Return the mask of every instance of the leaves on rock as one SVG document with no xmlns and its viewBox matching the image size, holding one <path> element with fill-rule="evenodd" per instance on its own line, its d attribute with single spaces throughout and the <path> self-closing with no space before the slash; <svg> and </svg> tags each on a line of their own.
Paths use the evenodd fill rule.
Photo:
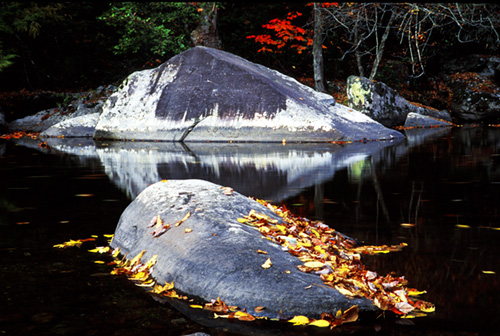
<svg viewBox="0 0 500 336">
<path fill-rule="evenodd" d="M 268 239 L 280 245 L 291 254 L 299 258 L 304 263 L 296 268 L 303 272 L 318 274 L 324 285 L 334 288 L 341 293 L 349 297 L 361 297 L 369 299 L 380 309 L 393 311 L 397 314 L 409 314 L 415 310 L 424 311 L 419 307 L 435 307 L 430 303 L 419 300 L 411 301 L 408 297 L 415 294 L 417 290 L 405 288 L 407 281 L 402 277 L 395 277 L 391 275 L 381 276 L 374 272 L 366 269 L 361 260 L 361 254 L 375 254 L 401 251 L 408 244 L 372 246 L 364 245 L 359 246 L 355 241 L 339 233 L 323 223 L 309 220 L 305 218 L 292 216 L 286 208 L 275 206 L 261 200 L 256 200 L 280 217 L 281 222 L 252 210 L 248 215 L 238 219 L 238 221 L 256 228 L 263 235 Z"/>
<path fill-rule="evenodd" d="M 400 251 L 406 244 L 390 246 L 357 246 L 356 242 L 322 223 L 292 216 L 285 207 L 279 208 L 264 201 L 257 200 L 280 217 L 281 221 L 253 210 L 247 215 L 237 221 L 252 226 L 269 240 L 276 243 L 303 262 L 298 268 L 302 272 L 314 273 L 322 280 L 324 285 L 334 288 L 348 297 L 362 297 L 370 299 L 378 307 L 383 310 L 388 310 L 407 318 L 423 316 L 434 311 L 435 307 L 432 303 L 412 298 L 426 292 L 406 287 L 407 281 L 402 277 L 396 277 L 391 275 L 381 276 L 375 272 L 366 269 L 360 260 L 362 254 L 373 254 Z M 93 248 L 90 252 L 110 255 L 115 259 L 112 263 L 115 267 L 110 273 L 116 275 L 124 275 L 138 286 L 145 288 L 152 294 L 184 300 L 189 299 L 177 293 L 174 288 L 174 282 L 158 284 L 151 274 L 158 257 L 154 256 L 144 263 L 142 259 L 147 251 L 143 251 L 129 260 L 126 255 L 119 259 L 120 249 L 112 250 L 107 246 Z M 320 319 L 311 319 L 305 316 L 296 316 L 288 321 L 295 325 L 306 325 L 318 327 L 334 327 L 344 323 L 353 322 L 358 319 L 359 308 L 355 305 L 343 312 L 339 310 L 336 314 L 323 313 Z M 236 306 L 229 306 L 219 298 L 203 305 L 192 304 L 191 308 L 202 308 L 213 312 L 215 317 L 251 321 L 265 317 L 255 316 Z M 170 228 L 170 224 L 165 224 L 159 215 L 155 215 L 147 227 L 154 227 L 153 236 L 158 237 Z M 85 242 L 97 240 L 93 237 L 88 239 L 72 240 L 53 246 L 58 248 L 79 247 Z M 273 265 L 269 257 L 260 267 L 267 269 Z M 178 226 L 190 217 L 190 211 L 174 225 Z M 260 306 L 254 308 L 255 313 L 260 313 L 266 309 Z M 264 251 L 256 250 L 261 254 L 268 254 Z M 104 235 L 109 239 L 114 235 Z"/>
<path fill-rule="evenodd" d="M 269 258 L 264 262 L 265 263 L 261 265 L 262 268 L 267 269 L 271 267 L 272 265 L 271 258 Z"/>
</svg>

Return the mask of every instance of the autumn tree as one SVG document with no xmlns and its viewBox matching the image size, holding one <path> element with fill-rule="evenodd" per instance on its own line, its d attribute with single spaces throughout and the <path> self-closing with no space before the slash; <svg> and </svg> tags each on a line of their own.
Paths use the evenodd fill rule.
<svg viewBox="0 0 500 336">
<path fill-rule="evenodd" d="M 359 74 L 374 79 L 386 48 L 386 43 L 390 40 L 395 46 L 392 56 L 401 58 L 407 61 L 411 68 L 411 75 L 417 77 L 424 74 L 427 60 L 445 43 L 452 44 L 455 40 L 460 43 L 481 42 L 493 49 L 497 48 L 500 40 L 499 29 L 499 6 L 494 4 L 454 3 L 341 3 L 337 5 L 322 9 L 325 19 L 325 33 L 337 32 L 343 38 L 338 48 L 342 48 L 342 59 L 351 54 L 355 56 Z"/>
<path fill-rule="evenodd" d="M 359 75 L 375 79 L 382 61 L 386 58 L 388 45 L 390 50 L 390 57 L 402 59 L 409 67 L 411 76 L 416 78 L 425 74 L 427 61 L 442 49 L 456 43 L 464 44 L 472 42 L 481 43 L 491 50 L 498 50 L 500 38 L 500 6 L 495 4 L 457 3 L 311 3 L 312 16 L 304 25 L 298 26 L 291 22 L 302 13 L 289 12 L 285 19 L 273 19 L 263 26 L 271 33 L 247 36 L 262 45 L 258 52 L 281 53 L 285 47 L 295 49 L 299 54 L 312 49 L 315 84 L 316 90 L 323 91 L 322 51 L 326 40 L 334 38 L 329 45 L 333 45 L 340 61 L 352 57 L 355 61 Z"/>
</svg>

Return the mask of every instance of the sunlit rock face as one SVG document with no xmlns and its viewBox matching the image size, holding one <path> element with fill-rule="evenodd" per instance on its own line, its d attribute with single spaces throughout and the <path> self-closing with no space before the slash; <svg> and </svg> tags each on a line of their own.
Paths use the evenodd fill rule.
<svg viewBox="0 0 500 336">
<path fill-rule="evenodd" d="M 401 126 L 404 124 L 409 113 L 414 113 L 448 121 L 452 120 L 447 111 L 441 111 L 412 104 L 402 97 L 394 90 L 382 82 L 378 82 L 364 77 L 350 76 L 347 81 L 347 88 L 348 106 L 370 117 L 388 127 Z"/>
<path fill-rule="evenodd" d="M 133 73 L 125 80 L 120 89 L 108 99 L 96 127 L 94 138 L 181 141 L 289 141 L 335 141 L 389 139 L 403 136 L 399 132 L 388 129 L 366 116 L 343 105 L 332 103 L 332 97 L 314 90 L 278 72 L 223 51 L 205 47 L 196 47 L 174 57 L 157 68 Z"/>
<path fill-rule="evenodd" d="M 111 244 L 113 248 L 120 248 L 122 253 L 132 257 L 145 250 L 143 261 L 158 255 L 152 274 L 158 283 L 173 282 L 177 291 L 209 301 L 219 298 L 229 305 L 235 305 L 257 316 L 288 317 L 299 315 L 319 317 L 322 312 L 344 310 L 356 304 L 362 312 L 376 309 L 370 300 L 363 298 L 347 298 L 332 287 L 309 285 L 322 283 L 318 274 L 300 272 L 297 267 L 303 262 L 288 252 L 282 250 L 280 245 L 263 238 L 262 234 L 254 227 L 241 223 L 237 219 L 247 215 L 252 210 L 280 221 L 279 217 L 265 206 L 234 191 L 229 194 L 223 192 L 222 186 L 201 180 L 170 180 L 156 183 L 144 190 L 123 212 Z M 151 219 L 158 214 L 164 223 L 171 223 L 171 228 L 157 238 L 152 235 L 154 227 L 147 227 Z M 272 262 L 272 268 L 261 267 L 269 257 Z M 253 310 L 258 306 L 267 307 L 262 314 Z M 178 226 L 173 224 L 184 219 L 189 212 L 189 217 Z M 269 254 L 259 254 L 258 249 Z"/>
</svg>

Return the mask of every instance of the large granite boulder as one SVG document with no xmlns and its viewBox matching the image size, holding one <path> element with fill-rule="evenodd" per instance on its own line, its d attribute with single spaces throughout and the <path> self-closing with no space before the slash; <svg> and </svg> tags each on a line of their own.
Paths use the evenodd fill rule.
<svg viewBox="0 0 500 336">
<path fill-rule="evenodd" d="M 375 81 L 364 77 L 350 76 L 347 81 L 347 88 L 348 106 L 363 113 L 384 125 L 388 127 L 401 126 L 404 124 L 409 113 L 415 113 L 431 117 L 448 121 L 453 121 L 447 111 L 440 111 L 411 103 L 402 97 L 393 89 L 381 82 Z"/>
<path fill-rule="evenodd" d="M 280 217 L 263 205 L 236 192 L 229 194 L 224 192 L 220 185 L 201 180 L 170 180 L 155 183 L 144 190 L 123 212 L 111 243 L 111 248 L 120 248 L 122 253 L 132 257 L 145 250 L 144 261 L 158 254 L 157 262 L 153 268 L 152 276 L 160 284 L 173 281 L 176 289 L 192 297 L 197 297 L 207 301 L 219 298 L 229 305 L 235 305 L 256 316 L 285 317 L 304 315 L 318 318 L 322 312 L 336 312 L 340 309 L 344 311 L 354 305 L 358 305 L 360 311 L 372 311 L 377 309 L 370 300 L 362 298 L 349 298 L 331 287 L 323 286 L 318 274 L 301 272 L 296 268 L 303 263 L 290 253 L 282 250 L 281 246 L 267 239 L 254 227 L 241 223 L 237 219 L 249 214 L 251 210 L 281 221 Z M 150 220 L 158 214 L 165 223 L 171 223 L 171 228 L 158 238 L 153 236 L 154 227 L 149 227 Z M 266 269 L 261 267 L 269 257 L 273 265 Z M 173 224 L 182 220 L 190 212 L 190 217 L 177 227 Z M 253 310 L 258 306 L 267 307 L 262 313 Z M 259 254 L 258 250 L 265 251 L 269 254 Z M 186 228 L 193 230 L 187 234 Z"/>
<path fill-rule="evenodd" d="M 96 127 L 94 138 L 107 139 L 185 141 L 302 141 L 307 142 L 389 139 L 403 136 L 399 132 L 386 128 L 368 117 L 343 105 L 335 104 L 331 96 L 316 91 L 278 72 L 223 51 L 205 47 L 196 47 L 174 57 L 157 68 L 133 73 L 122 84 L 119 90 L 108 99 Z"/>
</svg>

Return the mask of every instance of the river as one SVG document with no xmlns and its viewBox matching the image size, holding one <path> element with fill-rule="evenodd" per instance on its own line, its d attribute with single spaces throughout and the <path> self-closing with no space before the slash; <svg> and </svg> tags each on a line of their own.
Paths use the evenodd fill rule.
<svg viewBox="0 0 500 336">
<path fill-rule="evenodd" d="M 392 272 L 407 279 L 410 287 L 426 291 L 421 298 L 436 305 L 436 312 L 417 319 L 395 319 L 389 316 L 347 324 L 334 333 L 410 335 L 472 333 L 494 334 L 500 332 L 497 320 L 500 304 L 500 127 L 464 127 L 458 128 L 408 130 L 404 140 L 345 144 L 268 144 L 125 142 L 95 142 L 89 139 L 47 139 L 47 147 L 32 139 L 0 140 L 0 262 L 0 298 L 0 333 L 11 335 L 182 335 L 202 331 L 212 335 L 231 335 L 239 333 L 296 335 L 317 334 L 317 329 L 294 327 L 281 323 L 204 323 L 205 319 L 183 308 L 185 315 L 167 303 L 159 303 L 124 278 L 109 275 L 112 266 L 96 263 L 103 258 L 86 250 L 108 243 L 105 235 L 113 233 L 122 211 L 147 186 L 162 179 L 204 179 L 290 209 L 294 214 L 321 221 L 350 236 L 369 244 L 409 244 L 402 252 L 363 257 L 366 267 L 381 274 Z M 72 239 L 83 239 L 95 236 L 96 241 L 86 242 L 79 248 L 57 249 L 52 246 Z M 335 331 L 321 330 L 322 335 Z"/>
</svg>

